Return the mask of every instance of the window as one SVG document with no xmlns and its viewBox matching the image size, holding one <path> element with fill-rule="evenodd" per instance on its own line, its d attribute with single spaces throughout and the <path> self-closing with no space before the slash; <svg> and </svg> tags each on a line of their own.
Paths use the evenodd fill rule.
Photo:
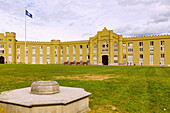
<svg viewBox="0 0 170 113">
<path fill-rule="evenodd" d="M 0 45 L 0 54 L 4 54 L 4 45 Z"/>
<path fill-rule="evenodd" d="M 116 64 L 117 66 L 118 62 L 118 56 L 116 55 L 114 55 L 114 64 Z"/>
<path fill-rule="evenodd" d="M 114 52 L 117 52 L 118 50 L 118 46 L 116 42 L 114 44 Z"/>
<path fill-rule="evenodd" d="M 25 64 L 28 64 L 28 56 L 26 56 L 25 59 Z"/>
<path fill-rule="evenodd" d="M 77 57 L 73 56 L 73 62 L 76 62 L 76 58 Z"/>
<path fill-rule="evenodd" d="M 160 65 L 164 65 L 165 63 L 164 64 L 165 55 L 163 54 L 161 54 Z"/>
<path fill-rule="evenodd" d="M 80 45 L 80 54 L 82 54 L 82 45 Z"/>
<path fill-rule="evenodd" d="M 87 54 L 89 54 L 89 45 L 87 45 Z"/>
<path fill-rule="evenodd" d="M 57 46 L 55 46 L 55 55 L 57 55 Z"/>
<path fill-rule="evenodd" d="M 67 62 L 69 62 L 69 56 L 67 56 Z"/>
<path fill-rule="evenodd" d="M 4 39 L 0 39 L 1 43 L 3 40 Z"/>
<path fill-rule="evenodd" d="M 43 56 L 40 56 L 40 64 L 43 64 Z"/>
<path fill-rule="evenodd" d="M 43 46 L 40 46 L 40 54 L 43 54 Z"/>
<path fill-rule="evenodd" d="M 17 64 L 21 63 L 20 62 L 20 56 L 17 56 Z"/>
<path fill-rule="evenodd" d="M 35 56 L 32 56 L 32 64 L 35 64 Z"/>
<path fill-rule="evenodd" d="M 108 44 L 105 40 L 102 45 L 102 52 L 107 52 L 108 50 Z"/>
<path fill-rule="evenodd" d="M 82 56 L 80 56 L 80 61 L 82 64 Z"/>
<path fill-rule="evenodd" d="M 76 46 L 73 46 L 73 54 L 77 53 L 76 52 Z"/>
<path fill-rule="evenodd" d="M 139 52 L 143 52 L 143 42 L 139 42 Z"/>
<path fill-rule="evenodd" d="M 13 40 L 11 39 L 7 40 L 11 42 Z"/>
<path fill-rule="evenodd" d="M 164 41 L 161 41 L 161 52 L 165 51 L 164 50 Z"/>
<path fill-rule="evenodd" d="M 69 46 L 67 46 L 67 56 L 69 53 Z"/>
<path fill-rule="evenodd" d="M 150 56 L 150 65 L 153 65 L 154 63 L 154 55 L 152 53 Z"/>
<path fill-rule="evenodd" d="M 150 41 L 150 52 L 153 52 L 154 50 L 154 41 Z"/>
<path fill-rule="evenodd" d="M 93 46 L 93 53 L 97 53 L 97 45 L 95 43 Z"/>
<path fill-rule="evenodd" d="M 63 53 L 63 46 L 61 46 L 61 56 Z"/>
<path fill-rule="evenodd" d="M 128 65 L 133 65 L 133 55 L 128 55 Z"/>
<path fill-rule="evenodd" d="M 9 54 L 13 53 L 12 52 L 12 46 L 10 44 L 8 50 L 9 50 Z"/>
<path fill-rule="evenodd" d="M 28 46 L 26 44 L 26 54 L 28 54 Z"/>
<path fill-rule="evenodd" d="M 12 64 L 12 56 L 8 56 L 8 64 Z"/>
<path fill-rule="evenodd" d="M 142 54 L 140 55 L 139 56 L 139 65 L 143 65 L 143 54 Z"/>
<path fill-rule="evenodd" d="M 47 46 L 47 53 L 49 56 L 50 52 L 50 46 Z"/>
<path fill-rule="evenodd" d="M 35 46 L 32 46 L 32 54 L 35 54 Z"/>
<path fill-rule="evenodd" d="M 57 56 L 55 56 L 55 64 L 57 64 Z"/>
<path fill-rule="evenodd" d="M 128 43 L 128 52 L 133 52 L 133 43 Z"/>
<path fill-rule="evenodd" d="M 88 54 L 87 59 L 88 64 L 90 60 L 90 56 Z"/>
<path fill-rule="evenodd" d="M 20 45 L 17 45 L 17 54 L 20 54 Z"/>
<path fill-rule="evenodd" d="M 97 57 L 95 56 L 93 56 L 93 64 L 95 64 L 96 66 L 97 62 Z"/>
<path fill-rule="evenodd" d="M 123 55 L 123 63 L 125 66 L 126 62 L 126 55 Z"/>
<path fill-rule="evenodd" d="M 60 60 L 60 64 L 63 64 L 63 57 L 61 55 Z"/>
<path fill-rule="evenodd" d="M 123 53 L 126 53 L 126 43 L 123 43 Z"/>
<path fill-rule="evenodd" d="M 50 64 L 50 56 L 47 56 L 47 64 Z"/>
</svg>

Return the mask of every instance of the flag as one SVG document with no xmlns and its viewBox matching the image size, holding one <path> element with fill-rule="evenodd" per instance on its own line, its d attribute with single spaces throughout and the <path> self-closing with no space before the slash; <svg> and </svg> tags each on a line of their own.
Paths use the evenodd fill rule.
<svg viewBox="0 0 170 113">
<path fill-rule="evenodd" d="M 30 17 L 31 18 L 33 18 L 33 15 L 26 10 L 26 15 Z"/>
</svg>

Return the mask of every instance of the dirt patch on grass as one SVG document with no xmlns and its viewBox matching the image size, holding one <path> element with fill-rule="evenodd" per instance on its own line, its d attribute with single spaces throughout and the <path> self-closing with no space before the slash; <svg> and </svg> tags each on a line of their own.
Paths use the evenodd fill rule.
<svg viewBox="0 0 170 113">
<path fill-rule="evenodd" d="M 58 79 L 63 79 L 78 80 L 99 80 L 100 81 L 105 80 L 111 78 L 117 78 L 120 76 L 114 76 L 114 74 L 79 74 L 81 75 L 71 76 L 56 76 L 53 78 Z"/>
</svg>

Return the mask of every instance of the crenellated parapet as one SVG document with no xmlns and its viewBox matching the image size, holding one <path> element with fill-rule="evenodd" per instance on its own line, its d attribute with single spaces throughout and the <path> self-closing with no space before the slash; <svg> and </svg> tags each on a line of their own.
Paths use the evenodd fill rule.
<svg viewBox="0 0 170 113">
<path fill-rule="evenodd" d="M 132 41 L 137 40 L 148 40 L 161 39 L 165 39 L 170 38 L 170 35 L 166 34 L 168 35 L 163 34 L 165 35 L 159 35 L 145 36 L 133 37 L 129 37 L 123 38 L 123 41 L 129 41 L 134 40 Z"/>
</svg>

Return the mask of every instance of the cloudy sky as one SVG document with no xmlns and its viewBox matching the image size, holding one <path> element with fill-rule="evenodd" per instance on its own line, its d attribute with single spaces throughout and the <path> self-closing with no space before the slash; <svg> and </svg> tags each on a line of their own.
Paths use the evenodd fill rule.
<svg viewBox="0 0 170 113">
<path fill-rule="evenodd" d="M 33 14 L 33 19 L 27 17 L 27 40 L 32 41 L 49 41 L 53 39 L 58 40 L 64 41 L 83 40 L 87 40 L 92 36 L 96 35 L 97 31 L 101 31 L 105 27 L 110 30 L 113 30 L 115 33 L 123 35 L 124 37 L 133 36 L 140 36 L 164 34 L 170 34 L 170 0 L 27 0 L 26 6 L 28 11 Z M 20 41 L 24 40 L 25 28 L 25 0 L 0 0 L 0 33 L 11 32 L 16 32 L 17 36 L 16 39 Z"/>
</svg>

